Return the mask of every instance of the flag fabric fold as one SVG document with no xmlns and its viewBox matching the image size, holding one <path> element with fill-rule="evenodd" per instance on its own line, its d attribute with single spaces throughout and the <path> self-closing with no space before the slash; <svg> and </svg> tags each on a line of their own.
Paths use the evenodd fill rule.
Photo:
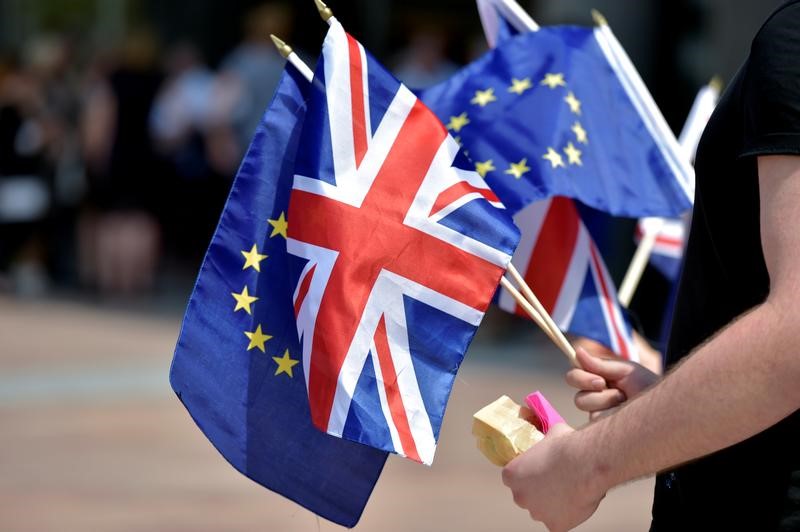
<svg viewBox="0 0 800 532">
<path fill-rule="evenodd" d="M 319 430 L 431 464 L 454 377 L 520 237 L 497 197 L 463 155 L 440 121 L 404 86 L 397 81 L 334 20 L 323 45 L 323 55 L 316 70 L 300 144 L 305 156 L 299 157 L 288 209 L 288 250 L 295 258 L 293 302 L 312 419 Z"/>
<path fill-rule="evenodd" d="M 298 151 L 309 83 L 288 65 L 275 95 L 258 128 L 238 172 L 229 197 L 203 263 L 186 312 L 170 372 L 170 384 L 205 436 L 236 469 L 256 482 L 296 502 L 320 516 L 347 527 L 355 526 L 386 461 L 387 452 L 321 433 L 312 423 L 301 360 L 302 352 L 295 326 L 292 267 L 295 258 L 286 252 L 287 214 L 296 158 L 309 155 L 305 149 Z"/>
</svg>

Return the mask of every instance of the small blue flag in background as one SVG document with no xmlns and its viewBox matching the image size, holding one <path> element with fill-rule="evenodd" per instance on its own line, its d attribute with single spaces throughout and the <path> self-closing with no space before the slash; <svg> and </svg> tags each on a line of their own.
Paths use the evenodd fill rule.
<svg viewBox="0 0 800 532">
<path fill-rule="evenodd" d="M 291 294 L 298 279 L 290 279 L 289 260 L 297 260 L 286 254 L 287 210 L 309 83 L 288 65 L 274 98 L 262 120 L 237 175 L 217 229 L 202 266 L 185 315 L 170 374 L 171 385 L 205 435 L 235 468 L 255 481 L 334 522 L 350 527 L 357 523 L 387 458 L 386 452 L 328 435 L 312 426 Z"/>
</svg>

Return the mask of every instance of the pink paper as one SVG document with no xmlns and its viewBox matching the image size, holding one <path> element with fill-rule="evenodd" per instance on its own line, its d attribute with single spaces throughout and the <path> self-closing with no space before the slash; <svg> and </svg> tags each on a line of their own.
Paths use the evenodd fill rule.
<svg viewBox="0 0 800 532">
<path fill-rule="evenodd" d="M 525 400 L 526 405 L 536 414 L 541 423 L 541 431 L 546 434 L 552 426 L 565 421 L 544 396 L 538 391 L 528 395 Z"/>
</svg>

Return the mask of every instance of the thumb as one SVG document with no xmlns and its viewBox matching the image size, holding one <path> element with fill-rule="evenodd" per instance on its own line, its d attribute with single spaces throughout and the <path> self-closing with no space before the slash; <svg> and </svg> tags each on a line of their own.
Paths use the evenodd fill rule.
<svg viewBox="0 0 800 532">
<path fill-rule="evenodd" d="M 581 368 L 588 372 L 601 376 L 608 382 L 618 381 L 629 375 L 633 370 L 632 366 L 621 360 L 617 360 L 598 357 L 591 354 L 584 349 L 580 347 L 576 349 L 576 356 Z"/>
<path fill-rule="evenodd" d="M 575 430 L 565 422 L 560 422 L 550 427 L 546 435 L 547 438 L 556 437 L 573 432 Z"/>
</svg>

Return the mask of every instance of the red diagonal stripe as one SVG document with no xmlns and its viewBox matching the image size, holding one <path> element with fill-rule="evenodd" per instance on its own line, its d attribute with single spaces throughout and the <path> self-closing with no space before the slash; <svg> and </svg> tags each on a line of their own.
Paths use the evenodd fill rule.
<svg viewBox="0 0 800 532">
<path fill-rule="evenodd" d="M 656 239 L 656 243 L 660 245 L 670 246 L 671 247 L 682 248 L 683 244 L 682 239 L 677 238 L 663 235 L 659 235 Z"/>
<path fill-rule="evenodd" d="M 602 303 L 604 305 L 608 315 L 611 328 L 620 350 L 620 356 L 626 360 L 630 359 L 630 355 L 627 344 L 621 331 L 616 319 L 615 310 L 610 291 L 607 285 L 604 277 L 601 263 L 594 244 L 590 242 L 590 252 L 593 267 L 597 275 Z"/>
<path fill-rule="evenodd" d="M 673 247 L 682 248 L 683 244 L 683 240 L 680 238 L 670 236 L 660 233 L 655 240 L 656 244 Z M 641 240 L 644 236 L 644 232 L 642 231 L 641 227 L 637 226 L 635 234 L 637 239 Z"/>
<path fill-rule="evenodd" d="M 347 33 L 350 62 L 350 86 L 353 130 L 356 167 L 359 167 L 366 153 L 368 144 L 367 138 L 365 110 L 365 101 L 363 89 L 363 70 L 366 65 L 362 65 L 359 43 Z"/>
<path fill-rule="evenodd" d="M 565 198 L 557 197 L 551 199 L 549 208 L 542 225 L 524 278 L 532 288 L 542 304 L 549 313 L 553 312 L 566 277 L 573 256 L 580 223 L 579 216 L 572 200 Z"/>
<path fill-rule="evenodd" d="M 309 289 L 316 265 L 316 264 L 310 268 L 302 280 L 294 306 L 295 317 L 297 317 L 300 309 Z"/>
<path fill-rule="evenodd" d="M 477 193 L 484 197 L 487 201 L 494 202 L 500 202 L 499 198 L 489 189 L 476 187 L 464 181 L 462 181 L 449 187 L 440 194 L 430 212 L 429 216 L 433 216 L 465 195 L 473 193 Z"/>
<path fill-rule="evenodd" d="M 502 269 L 451 244 L 405 225 L 403 221 L 446 135 L 444 127 L 420 102 L 416 102 L 403 125 L 360 208 L 353 207 L 322 196 L 297 190 L 292 191 L 288 213 L 290 238 L 337 251 L 338 255 L 320 302 L 315 329 L 309 373 L 309 397 L 314 424 L 327 432 L 339 375 L 377 277 L 383 268 L 484 312 L 502 273 Z"/>
<path fill-rule="evenodd" d="M 389 346 L 384 317 L 382 316 L 377 327 L 374 338 L 387 400 L 392 419 L 396 428 L 403 448 L 402 453 L 409 458 L 421 462 L 415 443 L 397 381 L 397 377 Z"/>
</svg>

